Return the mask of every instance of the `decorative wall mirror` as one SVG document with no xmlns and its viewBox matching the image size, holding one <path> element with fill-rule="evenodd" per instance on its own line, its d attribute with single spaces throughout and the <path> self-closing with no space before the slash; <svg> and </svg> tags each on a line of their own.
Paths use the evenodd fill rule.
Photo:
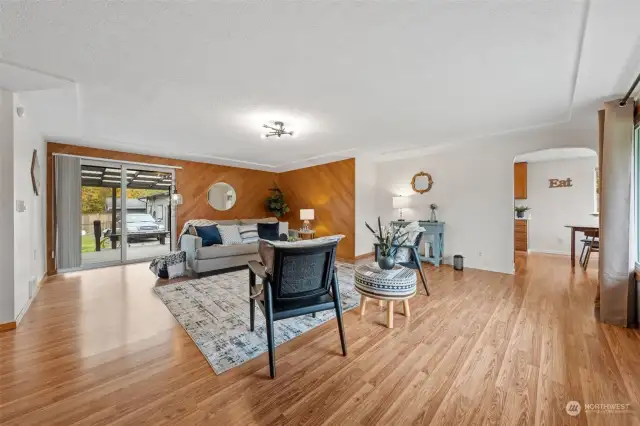
<svg viewBox="0 0 640 426">
<path fill-rule="evenodd" d="M 411 184 L 414 191 L 421 194 L 430 191 L 432 187 L 433 183 L 432 177 L 429 173 L 419 172 L 413 176 Z"/>
<path fill-rule="evenodd" d="M 224 211 L 231 209 L 236 202 L 236 192 L 232 186 L 223 182 L 219 182 L 212 185 L 209 189 L 207 195 L 208 202 L 215 210 Z"/>
</svg>

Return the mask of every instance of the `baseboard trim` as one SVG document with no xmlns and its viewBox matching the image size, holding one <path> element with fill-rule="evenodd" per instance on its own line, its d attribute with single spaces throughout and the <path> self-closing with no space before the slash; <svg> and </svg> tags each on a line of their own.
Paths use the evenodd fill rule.
<svg viewBox="0 0 640 426">
<path fill-rule="evenodd" d="M 17 324 L 14 320 L 13 322 L 5 323 L 0 324 L 0 332 L 4 332 L 12 330 L 15 330 L 17 326 Z"/>
<path fill-rule="evenodd" d="M 359 255 L 355 257 L 355 260 L 358 260 L 366 258 L 372 256 L 376 255 L 375 254 L 374 252 L 369 252 L 367 253 L 366 253 Z"/>
<path fill-rule="evenodd" d="M 557 250 L 544 250 L 532 249 L 527 250 L 531 253 L 551 254 L 556 255 L 561 255 L 570 256 L 570 252 L 566 252 Z"/>
<path fill-rule="evenodd" d="M 15 324 L 19 324 L 35 299 L 37 296 L 41 287 L 48 278 L 49 277 L 46 273 L 40 280 L 37 285 L 34 293 L 20 313 L 18 315 L 16 319 Z"/>
</svg>

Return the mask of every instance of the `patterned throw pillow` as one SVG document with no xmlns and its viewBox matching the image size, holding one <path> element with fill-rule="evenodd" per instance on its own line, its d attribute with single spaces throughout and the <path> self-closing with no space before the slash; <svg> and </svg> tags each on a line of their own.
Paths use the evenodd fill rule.
<svg viewBox="0 0 640 426">
<path fill-rule="evenodd" d="M 252 224 L 250 225 L 244 225 L 238 226 L 238 230 L 242 240 L 242 244 L 253 243 L 259 240 L 258 230 L 258 224 Z"/>
<path fill-rule="evenodd" d="M 237 225 L 218 225 L 218 229 L 222 238 L 222 244 L 225 246 L 229 245 L 242 244 L 242 239 L 239 232 Z"/>
<path fill-rule="evenodd" d="M 423 227 L 421 227 L 417 221 L 414 221 L 405 226 L 401 231 L 398 238 L 400 241 L 394 242 L 397 244 L 403 241 L 405 241 L 404 245 L 410 246 L 415 244 L 415 242 L 420 234 L 426 231 Z M 397 263 L 404 262 L 408 262 L 410 258 L 411 253 L 409 248 L 402 247 L 397 249 L 396 257 L 395 259 Z"/>
</svg>

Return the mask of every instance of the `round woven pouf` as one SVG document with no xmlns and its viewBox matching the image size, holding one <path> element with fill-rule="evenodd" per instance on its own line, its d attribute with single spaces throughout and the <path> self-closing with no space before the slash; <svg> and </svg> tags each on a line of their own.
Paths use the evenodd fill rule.
<svg viewBox="0 0 640 426">
<path fill-rule="evenodd" d="M 395 301 L 403 301 L 404 314 L 408 317 L 410 313 L 408 299 L 414 296 L 416 292 L 416 275 L 413 270 L 397 265 L 392 270 L 382 270 L 377 263 L 363 264 L 355 268 L 355 288 L 361 294 L 360 309 L 360 315 L 364 316 L 366 308 L 366 303 L 368 299 L 375 299 L 383 301 L 387 301 L 387 324 L 388 328 L 393 328 L 393 310 Z"/>
</svg>

